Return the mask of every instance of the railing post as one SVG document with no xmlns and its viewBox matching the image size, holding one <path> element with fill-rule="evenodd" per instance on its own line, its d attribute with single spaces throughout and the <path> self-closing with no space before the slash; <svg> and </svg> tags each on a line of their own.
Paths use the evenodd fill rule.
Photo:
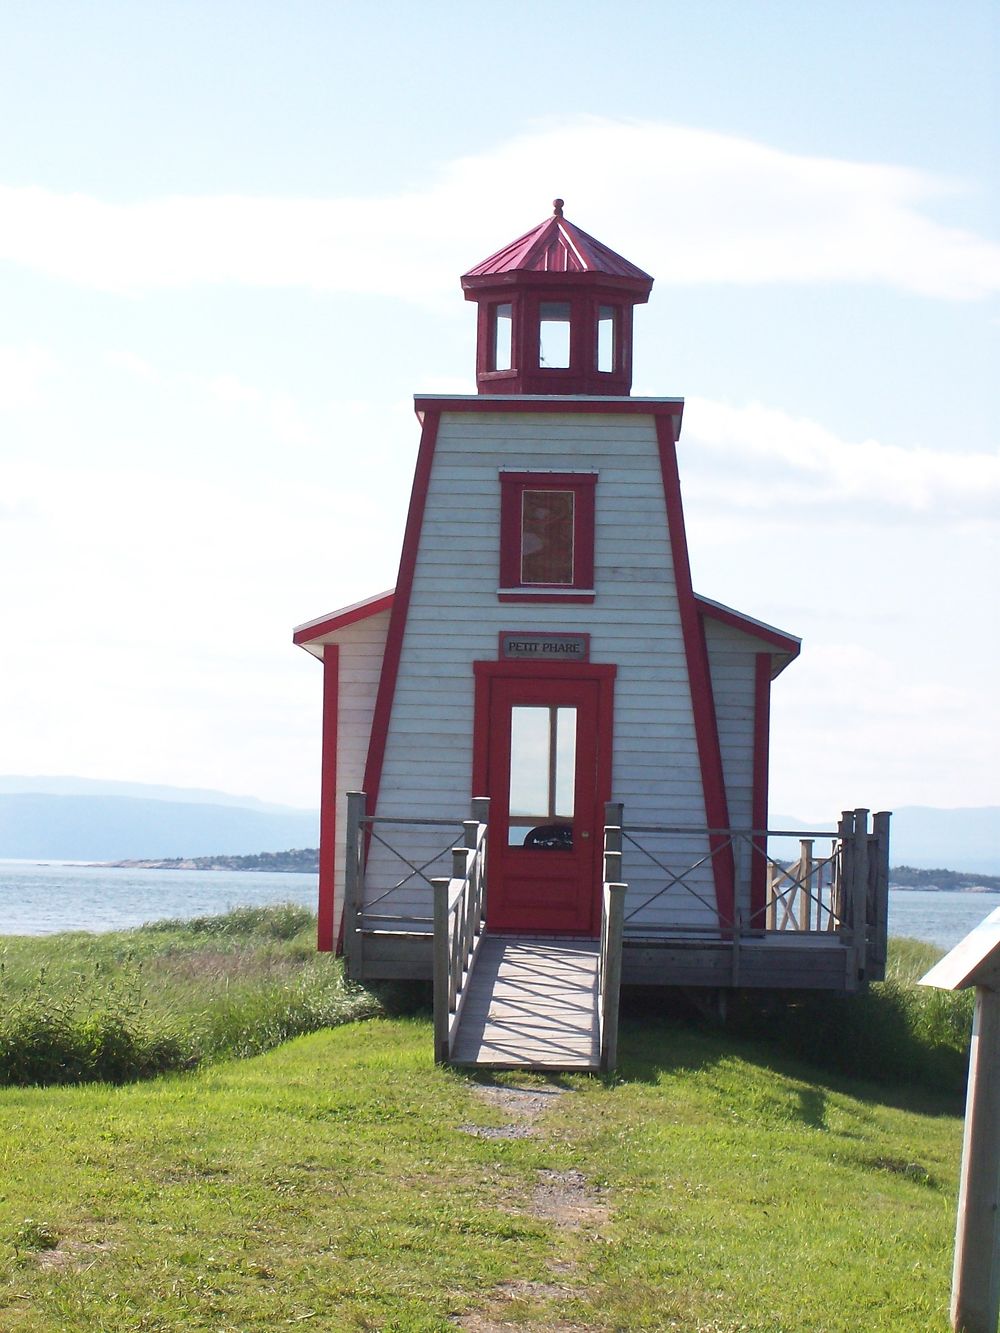
<svg viewBox="0 0 1000 1333">
<path fill-rule="evenodd" d="M 472 797 L 470 804 L 470 817 L 480 824 L 488 824 L 489 815 L 490 797 Z"/>
<path fill-rule="evenodd" d="M 365 855 L 362 822 L 366 815 L 366 792 L 348 791 L 347 796 L 347 809 L 343 919 L 343 946 L 345 973 L 349 979 L 360 979 L 362 975 L 362 953 L 363 941 L 360 928 L 364 888 Z"/>
<path fill-rule="evenodd" d="M 449 996 L 449 940 L 448 903 L 450 879 L 441 877 L 432 879 L 433 901 L 433 1001 L 434 1023 L 434 1059 L 437 1064 L 447 1063 L 450 1055 L 449 1031 L 450 1027 Z"/>
<path fill-rule="evenodd" d="M 811 913 L 814 839 L 800 839 L 800 875 L 799 931 L 809 931 Z M 817 907 L 816 919 L 817 929 L 819 928 L 819 907 Z"/>
<path fill-rule="evenodd" d="M 742 838 L 735 839 L 730 830 L 730 846 L 733 852 L 733 911 L 731 985 L 735 988 L 739 987 L 740 975 L 740 955 L 742 924 L 741 896 L 743 885 L 743 867 L 745 847 Z"/>
<path fill-rule="evenodd" d="M 613 883 L 620 882 L 622 878 L 623 824 L 623 803 L 607 802 L 605 806 L 603 877 L 603 883 Z"/>
<path fill-rule="evenodd" d="M 837 888 L 837 915 L 841 932 L 848 932 L 847 940 L 851 939 L 849 932 L 854 930 L 852 889 L 853 879 L 852 872 L 854 816 L 853 811 L 843 811 L 838 826 L 839 852 L 839 872 Z"/>
<path fill-rule="evenodd" d="M 863 979 L 867 962 L 867 942 L 868 854 L 868 809 L 859 808 L 854 811 L 854 828 L 851 857 L 853 882 L 852 886 L 854 931 L 854 940 L 857 956 L 857 980 Z"/>
<path fill-rule="evenodd" d="M 889 812 L 878 812 L 873 815 L 873 838 L 872 853 L 874 860 L 874 888 L 871 923 L 870 955 L 872 963 L 881 969 L 885 966 L 887 954 L 887 928 L 890 851 L 889 837 L 891 816 Z"/>
<path fill-rule="evenodd" d="M 605 886 L 606 931 L 601 972 L 601 1073 L 613 1072 L 617 1063 L 617 1052 L 625 902 L 627 884 L 609 881 Z"/>
</svg>

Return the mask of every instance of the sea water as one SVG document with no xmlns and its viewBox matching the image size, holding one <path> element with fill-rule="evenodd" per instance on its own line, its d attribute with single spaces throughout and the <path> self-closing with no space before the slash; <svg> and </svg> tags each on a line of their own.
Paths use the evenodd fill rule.
<svg viewBox="0 0 1000 1333">
<path fill-rule="evenodd" d="M 316 909 L 317 881 L 315 874 L 238 871 L 202 871 L 117 868 L 97 865 L 0 861 L 0 935 L 39 935 L 76 930 L 99 932 L 125 929 L 157 920 L 219 914 L 237 906 L 292 902 Z M 916 938 L 949 949 L 1000 904 L 1000 894 L 892 888 L 889 895 L 889 935 Z"/>
<path fill-rule="evenodd" d="M 163 919 L 184 919 L 227 912 L 231 907 L 292 902 L 316 909 L 317 883 L 316 874 L 233 871 L 206 871 L 118 868 L 97 865 L 0 861 L 0 935 L 41 935 L 67 931 L 103 932 L 128 928 Z"/>
</svg>

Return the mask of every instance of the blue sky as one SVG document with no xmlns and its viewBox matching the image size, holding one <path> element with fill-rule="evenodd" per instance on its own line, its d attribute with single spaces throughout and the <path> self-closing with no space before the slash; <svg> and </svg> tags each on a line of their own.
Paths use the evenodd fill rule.
<svg viewBox="0 0 1000 1333">
<path fill-rule="evenodd" d="M 0 525 L 3 770 L 212 786 L 307 806 L 317 799 L 320 684 L 316 663 L 288 644 L 291 625 L 393 584 L 417 435 L 412 393 L 472 390 L 474 323 L 458 274 L 546 216 L 556 194 L 570 217 L 656 276 L 651 303 L 637 314 L 635 392 L 687 397 L 681 463 L 696 588 L 804 637 L 803 654 L 774 688 L 773 810 L 825 819 L 845 805 L 1000 805 L 997 746 L 1000 285 L 1000 10 L 988 3 L 869 3 L 531 4 L 75 4 L 33 0 L 0 13 Z"/>
</svg>

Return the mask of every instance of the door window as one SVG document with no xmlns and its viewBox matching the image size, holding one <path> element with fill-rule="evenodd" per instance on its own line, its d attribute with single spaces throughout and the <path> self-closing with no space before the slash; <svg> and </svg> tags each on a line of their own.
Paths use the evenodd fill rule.
<svg viewBox="0 0 1000 1333">
<path fill-rule="evenodd" d="M 575 706 L 515 706 L 511 707 L 511 726 L 508 845 L 548 850 L 571 850 L 573 845 L 572 827 L 576 771 L 577 711 Z"/>
</svg>

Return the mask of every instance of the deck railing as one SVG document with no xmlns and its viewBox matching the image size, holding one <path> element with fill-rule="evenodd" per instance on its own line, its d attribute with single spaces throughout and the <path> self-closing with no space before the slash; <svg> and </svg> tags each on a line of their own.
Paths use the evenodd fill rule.
<svg viewBox="0 0 1000 1333">
<path fill-rule="evenodd" d="M 434 1042 L 435 1061 L 445 1064 L 451 1057 L 455 1036 L 485 927 L 487 880 L 488 798 L 473 798 L 472 818 L 463 824 L 464 845 L 452 848 L 452 876 L 432 878 L 434 911 L 433 960 Z"/>
<path fill-rule="evenodd" d="M 863 808 L 844 812 L 835 831 L 720 829 L 680 825 L 622 824 L 622 850 L 634 867 L 654 865 L 664 878 L 653 890 L 640 890 L 633 881 L 641 877 L 632 870 L 633 893 L 625 915 L 625 933 L 702 934 L 718 929 L 718 908 L 715 896 L 715 868 L 720 862 L 734 888 L 733 911 L 721 926 L 734 947 L 734 981 L 737 985 L 740 940 L 790 932 L 835 935 L 855 950 L 859 978 L 885 962 L 889 851 L 889 813 L 878 812 L 869 823 L 869 811 Z M 648 925 L 648 911 L 667 894 L 679 892 L 695 910 L 691 924 Z M 799 857 L 791 862 L 775 857 L 770 850 L 777 839 L 798 841 Z M 701 848 L 692 860 L 691 845 Z"/>
<path fill-rule="evenodd" d="M 628 887 L 621 879 L 622 850 L 622 805 L 610 802 L 605 808 L 602 915 L 598 978 L 598 1008 L 600 1039 L 600 1067 L 602 1074 L 616 1069 L 625 902 Z"/>
<path fill-rule="evenodd" d="M 418 916 L 398 903 L 409 895 L 414 883 L 423 882 L 429 897 L 433 879 L 449 864 L 455 843 L 464 838 L 464 824 L 459 819 L 380 816 L 368 815 L 366 792 L 347 792 L 346 855 L 344 890 L 343 950 L 347 975 L 354 978 L 362 976 L 363 931 L 367 929 L 412 932 L 415 928 L 429 934 L 433 927 L 433 915 Z M 365 881 L 368 858 L 373 844 L 385 853 L 397 867 L 392 881 L 373 897 L 365 901 Z M 396 831 L 412 834 L 414 830 L 441 830 L 442 841 L 428 856 L 424 851 L 418 856 L 397 846 Z M 412 837 L 402 839 L 403 843 L 412 842 Z"/>
</svg>

